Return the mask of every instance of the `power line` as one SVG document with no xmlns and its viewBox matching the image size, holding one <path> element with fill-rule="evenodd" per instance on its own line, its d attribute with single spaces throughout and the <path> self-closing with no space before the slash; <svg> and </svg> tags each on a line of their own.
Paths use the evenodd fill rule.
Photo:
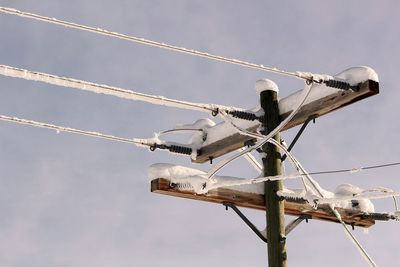
<svg viewBox="0 0 400 267">
<path fill-rule="evenodd" d="M 377 267 L 376 263 L 374 261 L 371 257 L 366 251 L 361 244 L 356 238 L 350 231 L 347 227 L 342 218 L 339 212 L 334 208 L 331 205 L 329 206 L 332 211 L 337 219 L 338 219 L 341 225 L 342 225 L 346 235 L 350 241 L 352 241 L 355 246 L 356 246 L 360 253 L 362 255 L 369 265 L 369 266 L 376 267 Z"/>
<path fill-rule="evenodd" d="M 396 162 L 392 163 L 387 163 L 379 165 L 374 165 L 370 166 L 353 168 L 349 169 L 344 169 L 332 170 L 324 171 L 312 172 L 308 174 L 312 175 L 332 174 L 339 173 L 354 173 L 359 172 L 363 170 L 368 170 L 373 169 L 390 167 L 398 165 L 400 165 L 400 162 Z M 231 125 L 241 134 L 246 135 L 253 138 L 261 139 L 265 136 L 263 136 L 257 133 L 250 132 L 245 129 L 241 128 L 235 124 L 231 118 L 227 116 L 226 112 L 221 112 L 222 118 Z M 290 152 L 291 151 L 286 151 L 284 148 L 285 154 L 289 154 Z M 280 144 L 274 143 L 277 145 L 282 149 L 283 148 Z M 262 169 L 258 166 L 256 166 L 257 171 Z M 240 150 L 242 151 L 245 149 L 243 148 Z M 273 138 L 271 141 L 274 142 Z M 244 155 L 248 155 L 248 152 L 247 154 Z M 301 174 L 299 177 L 302 176 Z M 250 163 L 252 163 L 251 160 Z"/>
<path fill-rule="evenodd" d="M 373 169 L 390 167 L 400 165 L 400 162 L 395 162 L 391 163 L 388 163 L 377 165 L 368 166 L 349 169 L 344 169 L 332 170 L 324 171 L 312 172 L 309 174 L 314 175 L 333 174 L 338 173 L 355 173 L 364 170 L 368 170 Z"/>
<path fill-rule="evenodd" d="M 249 62 L 233 58 L 229 58 L 195 50 L 163 43 L 142 38 L 109 31 L 104 29 L 92 27 L 72 22 L 56 19 L 32 13 L 25 12 L 12 8 L 0 7 L 0 12 L 41 21 L 48 23 L 75 29 L 107 36 L 133 42 L 169 50 L 190 55 L 232 64 L 278 74 L 288 76 L 295 77 L 301 79 L 308 80 L 311 78 L 311 74 L 307 73 L 285 71 L 275 68 Z"/>
<path fill-rule="evenodd" d="M 67 127 L 41 122 L 3 115 L 0 115 L 0 120 L 3 121 L 13 122 L 14 123 L 53 130 L 59 132 L 67 132 L 75 134 L 81 135 L 113 141 L 125 143 L 132 144 L 139 146 L 152 147 L 157 142 L 161 141 L 154 138 L 150 139 L 144 139 L 134 138 L 130 139 L 102 133 L 98 132 L 88 131 Z M 380 168 L 386 168 L 400 165 L 400 162 L 394 162 L 392 163 L 385 163 L 377 165 L 372 165 L 358 168 L 344 169 L 332 170 L 313 172 L 307 173 L 310 175 L 318 175 L 340 173 L 354 173 L 363 170 L 368 170 Z M 295 178 L 304 176 L 304 174 L 300 174 L 295 176 L 287 176 L 290 177 Z M 258 179 L 254 179 L 253 184 Z"/>
<path fill-rule="evenodd" d="M 119 142 L 137 145 L 138 146 L 150 146 L 154 145 L 154 142 L 151 142 L 147 139 L 139 139 L 135 138 L 129 139 L 101 133 L 98 132 L 88 131 L 66 127 L 36 121 L 23 119 L 15 117 L 6 116 L 4 115 L 0 115 L 0 120 L 5 121 L 36 127 L 54 130 L 58 132 L 65 132 L 97 138 L 109 140 Z"/>
<path fill-rule="evenodd" d="M 179 154 L 192 155 L 193 153 L 197 156 L 197 150 L 189 146 L 182 145 L 177 143 L 161 141 L 158 137 L 158 135 L 156 135 L 152 138 L 145 139 L 135 138 L 130 139 L 111 135 L 102 133 L 71 128 L 32 120 L 28 120 L 4 115 L 0 115 L 0 120 L 5 121 L 42 128 L 53 130 L 60 132 L 65 132 L 97 138 L 113 141 L 131 144 L 141 147 L 149 147 L 151 151 L 158 149 L 165 149 L 172 153 Z"/>
<path fill-rule="evenodd" d="M 8 76 L 44 82 L 61 86 L 111 95 L 133 100 L 140 100 L 150 103 L 188 109 L 211 111 L 214 114 L 218 114 L 221 107 L 223 112 L 229 114 L 230 108 L 215 105 L 201 104 L 186 102 L 163 97 L 143 94 L 115 87 L 103 85 L 42 73 L 24 70 L 1 65 L 0 74 Z M 31 13 L 23 12 L 15 9 L 0 7 L 0 12 L 15 15 L 75 29 L 94 33 L 151 46 L 223 62 L 274 73 L 299 78 L 309 82 L 315 81 L 312 73 L 291 72 L 235 59 L 215 55 L 185 48 L 162 43 L 146 39 L 108 31 L 100 28 L 95 28 L 79 24 L 47 17 Z M 94 132 L 85 131 L 77 129 L 6 116 L 0 115 L 0 120 L 37 127 L 83 135 L 142 146 L 148 146 L 151 148 L 165 148 L 171 151 L 186 151 L 182 154 L 191 154 L 193 150 L 185 147 L 172 145 L 168 147 L 165 143 L 158 143 L 147 139 L 138 139 L 134 138 L 130 139 Z M 220 169 L 231 161 L 244 154 L 256 148 L 261 146 L 270 139 L 272 135 L 279 131 L 284 125 L 293 116 L 303 103 L 307 96 L 307 94 L 299 105 L 286 120 L 282 122 L 268 135 L 255 144 L 254 148 L 248 148 L 233 157 L 221 162 L 207 174 L 209 179 Z M 329 205 L 330 208 L 344 228 L 346 233 L 355 244 L 371 266 L 377 266 L 372 259 L 346 226 L 337 210 L 333 206 Z M 400 165 L 400 162 L 350 169 L 336 170 L 311 173 L 315 175 L 322 174 L 348 172 L 352 173 L 364 170 L 388 167 Z M 359 90 L 344 81 L 329 80 L 325 81 L 321 79 L 327 86 L 344 90 Z M 314 185 L 310 176 L 309 182 L 322 199 L 326 196 L 320 191 L 319 187 Z M 308 178 L 308 173 L 305 171 L 297 160 L 293 159 L 299 171 Z M 288 156 L 292 157 L 288 150 L 283 148 Z M 279 142 L 275 145 L 281 145 Z M 311 90 L 311 86 L 307 89 Z"/>
<path fill-rule="evenodd" d="M 242 110 L 242 109 L 213 104 L 196 103 L 168 98 L 163 96 L 150 95 L 112 86 L 64 77 L 57 76 L 52 74 L 37 72 L 5 65 L 0 65 L 0 75 L 34 81 L 37 81 L 54 85 L 102 94 L 104 94 L 126 99 L 138 101 L 142 101 L 153 104 L 185 109 L 193 110 L 211 113 L 215 115 L 221 110 L 229 111 Z"/>
</svg>

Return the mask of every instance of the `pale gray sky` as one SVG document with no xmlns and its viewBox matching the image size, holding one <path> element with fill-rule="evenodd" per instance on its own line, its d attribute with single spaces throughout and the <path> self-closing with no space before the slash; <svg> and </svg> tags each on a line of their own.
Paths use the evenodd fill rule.
<svg viewBox="0 0 400 267">
<path fill-rule="evenodd" d="M 267 266 L 266 247 L 232 212 L 226 212 L 222 206 L 152 194 L 147 179 L 147 167 L 157 161 L 191 166 L 189 159 L 161 152 L 154 153 L 127 145 L 1 122 L 0 130 L 0 266 L 205 266 Z M 399 1 L 312 1 L 268 3 L 260 1 L 100 1 L 19 1 L 1 1 L 1 5 L 168 43 L 293 71 L 297 70 L 333 74 L 352 66 L 369 65 L 379 73 L 381 90 L 380 94 L 318 119 L 316 124 L 309 127 L 293 151 L 308 171 L 354 167 L 400 160 L 398 137 L 398 100 L 400 96 L 397 83 L 400 41 L 398 12 L 400 7 Z M 258 104 L 258 98 L 254 89 L 255 81 L 261 78 L 273 79 L 279 85 L 281 97 L 301 88 L 303 84 L 297 80 L 117 40 L 0 13 L 0 56 L 2 64 L 76 78 L 194 102 L 213 103 L 249 108 Z M 200 113 L 173 109 L 9 78 L 0 77 L 1 91 L 0 114 L 15 116 L 127 137 L 150 137 L 154 132 L 167 129 L 181 123 L 189 123 L 206 116 Z M 288 236 L 288 258 L 290 266 L 364 266 L 365 262 L 345 236 L 340 225 L 312 220 L 307 224 L 302 224 Z M 354 232 L 379 266 L 400 266 L 400 255 L 397 251 L 400 225 L 394 222 L 377 222 L 366 236 L 359 228 Z M 351 183 L 364 187 L 383 186 L 400 190 L 397 167 L 353 174 L 314 177 L 327 189 L 332 190 L 340 183 Z M 226 169 L 225 174 L 252 177 L 256 173 L 242 159 Z M 261 229 L 265 226 L 263 212 L 244 210 Z M 380 211 L 392 210 L 392 202 L 383 199 L 375 204 Z M 288 141 L 295 134 L 293 130 L 284 134 Z M 194 166 L 206 170 L 210 165 Z"/>
</svg>

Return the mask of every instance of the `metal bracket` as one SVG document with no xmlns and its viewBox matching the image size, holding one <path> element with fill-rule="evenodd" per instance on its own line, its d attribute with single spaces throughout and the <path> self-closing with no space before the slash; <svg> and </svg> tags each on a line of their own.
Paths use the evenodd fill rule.
<svg viewBox="0 0 400 267">
<path fill-rule="evenodd" d="M 225 207 L 227 211 L 229 206 L 251 229 L 260 239 L 266 243 L 267 243 L 267 239 L 257 228 L 253 223 L 251 223 L 249 219 L 232 203 L 228 202 L 224 202 L 222 203 Z"/>
<path fill-rule="evenodd" d="M 304 220 L 306 220 L 307 223 L 309 218 L 310 220 L 312 216 L 303 214 L 304 215 L 302 215 L 295 219 L 291 222 L 285 227 L 285 234 L 286 236 L 295 228 Z"/>
<path fill-rule="evenodd" d="M 312 116 L 305 121 L 300 129 L 289 146 L 287 150 L 290 152 L 298 140 L 305 129 L 311 120 L 312 121 L 315 123 L 315 118 L 316 117 Z M 283 162 L 287 157 L 286 153 L 285 155 L 282 156 L 281 161 Z"/>
</svg>

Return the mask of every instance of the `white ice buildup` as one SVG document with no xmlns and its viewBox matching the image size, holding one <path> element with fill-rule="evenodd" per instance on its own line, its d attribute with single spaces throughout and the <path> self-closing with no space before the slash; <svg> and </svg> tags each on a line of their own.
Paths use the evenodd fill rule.
<svg viewBox="0 0 400 267">
<path fill-rule="evenodd" d="M 311 73 L 303 73 L 307 78 L 307 75 L 312 76 L 319 80 L 320 79 L 326 80 L 335 79 L 346 82 L 352 85 L 370 80 L 377 81 L 378 83 L 378 76 L 374 70 L 368 67 L 352 67 L 334 76 L 326 75 L 318 75 Z M 237 131 L 230 123 L 222 122 L 213 127 L 208 130 L 208 135 L 207 139 L 203 145 L 206 146 L 224 138 L 234 135 Z M 314 85 L 303 104 L 303 105 L 307 105 L 319 99 L 323 99 L 325 97 L 338 94 L 339 89 L 325 86 L 325 84 L 314 84 Z M 296 104 L 301 96 L 303 90 L 300 90 L 279 100 L 279 106 L 280 114 L 286 114 L 290 112 Z M 246 121 L 237 119 L 234 123 L 244 129 L 255 128 L 260 125 L 258 121 Z M 264 88 L 268 82 L 261 80 L 256 83 L 256 88 L 257 90 Z M 251 111 L 261 110 L 259 106 Z"/>
<path fill-rule="evenodd" d="M 148 176 L 150 181 L 160 178 L 168 180 L 175 185 L 181 190 L 187 190 L 192 191 L 198 194 L 204 194 L 211 190 L 219 188 L 226 188 L 247 193 L 260 194 L 264 194 L 264 182 L 268 179 L 288 179 L 299 178 L 299 175 L 276 177 L 263 177 L 251 179 L 223 176 L 214 176 L 213 180 L 207 179 L 207 173 L 199 170 L 186 167 L 162 163 L 158 163 L 150 166 L 148 170 Z M 374 212 L 374 206 L 370 199 L 375 199 L 386 198 L 399 195 L 400 194 L 389 189 L 384 188 L 362 189 L 356 186 L 349 184 L 340 184 L 333 193 L 319 187 L 319 191 L 323 194 L 322 198 L 318 192 L 309 187 L 306 189 L 291 189 L 285 188 L 277 193 L 279 196 L 293 198 L 301 198 L 307 200 L 310 205 L 328 204 L 332 207 L 337 208 L 350 209 L 369 213 Z M 400 216 L 397 211 L 396 216 Z"/>
<path fill-rule="evenodd" d="M 267 79 L 261 79 L 257 81 L 255 85 L 256 92 L 259 94 L 261 94 L 261 92 L 268 90 L 277 92 L 278 94 L 279 90 L 277 84 L 271 80 Z"/>
<path fill-rule="evenodd" d="M 315 76 L 315 74 L 308 74 L 310 75 L 314 75 L 314 79 L 317 80 L 321 79 L 324 80 L 331 80 L 329 79 L 337 80 L 349 83 L 351 85 L 355 85 L 366 81 L 371 80 L 378 82 L 378 75 L 373 69 L 369 67 L 362 66 L 360 67 L 353 67 L 346 70 L 334 76 L 322 75 Z M 334 94 L 339 90 L 336 88 L 328 87 L 323 84 L 314 84 L 314 85 L 309 95 L 304 103 L 304 105 L 308 104 L 329 95 Z M 298 91 L 284 98 L 279 101 L 279 109 L 281 114 L 284 114 L 290 111 L 297 100 L 301 94 L 301 91 Z"/>
<path fill-rule="evenodd" d="M 208 129 L 216 125 L 215 122 L 207 118 L 203 118 L 198 120 L 192 124 L 188 124 L 176 126 L 174 129 L 179 130 L 200 130 L 198 131 L 194 131 L 191 136 L 189 140 L 189 143 L 191 147 L 195 150 L 199 149 L 204 142 L 206 138 Z"/>
<path fill-rule="evenodd" d="M 244 181 L 245 179 L 235 177 L 221 176 L 214 176 L 211 182 L 207 177 L 207 173 L 195 169 L 163 163 L 152 164 L 148 169 L 148 176 L 151 181 L 160 178 L 166 179 L 178 185 L 178 187 L 193 191 L 198 194 L 203 194 L 214 188 L 218 188 L 223 184 L 223 188 L 227 188 L 247 193 L 262 194 L 264 193 L 264 185 L 261 183 L 255 184 L 239 185 L 241 186 L 235 185 L 240 181 Z M 235 184 L 232 186 L 229 184 Z"/>
<path fill-rule="evenodd" d="M 204 118 L 198 120 L 192 124 L 188 124 L 180 125 L 176 126 L 174 129 L 180 130 L 180 129 L 184 130 L 185 129 L 205 129 L 210 127 L 215 126 L 215 122 L 210 119 L 206 118 Z"/>
<path fill-rule="evenodd" d="M 162 96 L 152 95 L 137 92 L 122 88 L 101 84 L 65 77 L 60 77 L 55 75 L 27 70 L 4 65 L 0 65 L 0 75 L 28 80 L 41 82 L 63 87 L 66 87 L 79 90 L 88 91 L 95 93 L 108 95 L 130 100 L 141 101 L 157 105 L 161 105 L 170 107 L 201 111 L 208 113 L 217 109 L 224 110 L 241 110 L 240 108 L 236 108 L 213 104 L 196 103 L 167 98 Z"/>
<path fill-rule="evenodd" d="M 374 206 L 370 199 L 366 196 L 359 195 L 366 190 L 364 190 L 356 186 L 349 184 L 341 184 L 336 188 L 335 192 L 331 192 L 326 190 L 323 190 L 324 197 L 322 198 L 315 192 L 309 189 L 305 190 L 297 189 L 285 189 L 278 192 L 278 196 L 289 197 L 293 197 L 306 199 L 310 204 L 329 204 L 333 206 L 338 208 L 358 210 L 365 212 L 374 212 Z"/>
<path fill-rule="evenodd" d="M 190 137 L 187 143 L 183 146 L 192 148 L 192 153 L 191 157 L 194 161 L 197 156 L 197 152 L 201 147 L 206 139 L 208 134 L 208 129 L 215 126 L 215 122 L 207 118 L 202 118 L 191 124 L 176 125 L 173 129 L 164 131 L 159 133 L 158 135 L 162 135 L 170 133 L 191 133 Z M 167 145 L 179 145 L 177 146 L 183 145 L 178 143 L 168 142 L 164 141 L 163 143 Z"/>
<path fill-rule="evenodd" d="M 368 80 L 373 80 L 371 81 L 379 82 L 379 79 L 377 74 L 372 68 L 365 66 L 362 66 L 358 67 L 353 67 L 346 70 L 334 76 L 334 78 L 348 82 L 351 85 L 355 85 L 359 83 L 364 82 Z"/>
</svg>

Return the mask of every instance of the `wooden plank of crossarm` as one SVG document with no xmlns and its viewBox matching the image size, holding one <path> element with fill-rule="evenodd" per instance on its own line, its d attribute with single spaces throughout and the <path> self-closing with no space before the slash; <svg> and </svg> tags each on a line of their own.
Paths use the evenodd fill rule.
<svg viewBox="0 0 400 267">
<path fill-rule="evenodd" d="M 321 98 L 314 100 L 303 105 L 298 112 L 282 130 L 286 130 L 301 124 L 305 122 L 309 118 L 316 118 L 361 100 L 379 93 L 379 83 L 372 80 L 369 80 L 358 85 L 359 89 L 357 92 L 350 90 L 345 91 L 341 90 L 326 90 L 327 94 L 321 94 Z M 245 146 L 247 142 L 252 141 L 251 137 L 245 136 L 238 133 L 226 132 L 223 122 L 209 129 L 208 130 L 208 136 L 221 136 L 215 142 L 207 143 L 199 150 L 199 154 L 193 162 L 199 163 L 203 163 L 221 156 Z M 254 133 L 259 126 L 259 122 L 255 121 L 246 129 Z M 281 111 L 280 117 L 282 122 L 292 111 Z M 295 98 L 298 96 L 291 95 L 279 101 L 280 104 L 285 99 Z M 324 85 L 317 89 L 324 90 Z"/>
<path fill-rule="evenodd" d="M 206 194 L 197 194 L 192 191 L 186 190 L 181 190 L 176 187 L 172 186 L 170 181 L 162 178 L 151 180 L 151 192 L 171 196 L 221 204 L 224 202 L 230 202 L 240 207 L 255 209 L 265 211 L 265 202 L 264 195 L 249 193 L 233 190 L 226 188 L 220 188 L 211 190 Z M 331 212 L 327 205 L 319 205 L 316 210 L 307 203 L 286 199 L 285 204 L 285 214 L 294 216 L 307 215 L 314 219 L 339 223 L 337 219 Z M 347 224 L 363 227 L 367 228 L 374 225 L 375 221 L 371 219 L 366 219 L 362 217 L 363 213 L 355 210 L 343 209 L 338 209 L 338 210 L 342 217 L 343 221 Z"/>
<path fill-rule="evenodd" d="M 197 194 L 192 191 L 186 190 L 181 190 L 177 188 L 172 186 L 169 180 L 161 178 L 152 180 L 151 185 L 151 192 L 167 195 L 203 201 L 217 203 L 230 202 L 240 207 L 252 208 L 253 209 L 265 210 L 265 204 L 264 196 L 256 194 L 241 192 L 224 188 L 220 188 L 211 190 L 206 194 Z"/>
</svg>

